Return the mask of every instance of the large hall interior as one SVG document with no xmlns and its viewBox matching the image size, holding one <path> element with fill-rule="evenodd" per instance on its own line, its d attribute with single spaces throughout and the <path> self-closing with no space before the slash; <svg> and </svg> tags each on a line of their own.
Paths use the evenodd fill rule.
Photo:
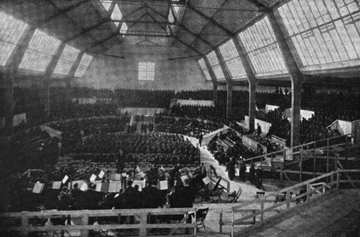
<svg viewBox="0 0 360 237">
<path fill-rule="evenodd" d="M 0 236 L 82 236 L 176 236 L 180 237 L 211 236 L 360 236 L 360 4 L 358 0 L 0 0 L 0 168 Z"/>
</svg>

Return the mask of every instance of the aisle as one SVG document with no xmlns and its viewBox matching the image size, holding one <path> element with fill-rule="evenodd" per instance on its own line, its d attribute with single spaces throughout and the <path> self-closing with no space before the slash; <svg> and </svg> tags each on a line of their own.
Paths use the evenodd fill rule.
<svg viewBox="0 0 360 237">
<path fill-rule="evenodd" d="M 200 151 L 200 160 L 202 164 L 203 162 L 205 166 L 208 170 L 211 164 L 215 169 L 218 175 L 222 177 L 224 179 L 228 181 L 230 181 L 230 190 L 231 192 L 236 190 L 236 191 L 240 188 L 242 189 L 242 193 L 240 197 L 240 200 L 253 200 L 255 195 L 257 191 L 263 191 L 258 189 L 254 186 L 249 183 L 251 182 L 240 182 L 242 181 L 236 179 L 232 181 L 229 180 L 228 175 L 226 171 L 225 172 L 226 168 L 225 166 L 220 166 L 217 160 L 215 160 L 212 154 L 208 151 L 206 146 L 201 146 L 203 147 L 199 147 Z M 196 148 L 198 145 L 198 139 L 191 137 L 185 136 L 186 140 L 187 138 Z"/>
</svg>

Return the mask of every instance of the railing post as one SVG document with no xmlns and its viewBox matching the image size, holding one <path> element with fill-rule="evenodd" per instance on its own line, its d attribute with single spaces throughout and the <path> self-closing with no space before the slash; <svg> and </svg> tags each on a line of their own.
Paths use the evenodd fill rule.
<svg viewBox="0 0 360 237">
<path fill-rule="evenodd" d="M 89 218 L 88 213 L 84 213 L 83 215 L 82 213 L 81 220 L 81 224 L 82 226 L 87 225 L 90 223 L 88 222 Z M 85 230 L 81 230 L 81 237 L 88 237 L 89 235 L 89 230 L 87 229 Z"/>
<path fill-rule="evenodd" d="M 286 150 L 288 149 L 284 149 L 283 152 L 283 166 L 285 169 L 286 165 Z"/>
<path fill-rule="evenodd" d="M 264 210 L 264 199 L 263 201 L 264 197 L 260 197 L 260 211 L 261 209 L 260 221 L 263 221 L 264 217 L 263 208 Z"/>
<path fill-rule="evenodd" d="M 331 189 L 333 189 L 334 181 L 334 173 L 331 173 L 330 179 L 331 181 Z"/>
<path fill-rule="evenodd" d="M 254 215 L 253 219 L 254 225 L 256 222 L 256 215 Z M 254 209 L 252 213 L 255 214 L 256 210 Z"/>
<path fill-rule="evenodd" d="M 339 190 L 340 180 L 340 170 L 338 169 L 336 174 L 337 174 L 336 189 Z"/>
<path fill-rule="evenodd" d="M 326 164 L 326 172 L 329 173 L 329 137 L 327 140 L 327 144 L 326 159 L 327 159 Z M 328 181 L 328 178 L 327 179 Z"/>
<path fill-rule="evenodd" d="M 145 236 L 147 235 L 147 231 L 146 227 L 147 223 L 147 219 L 148 213 L 146 212 L 142 212 L 140 215 L 140 225 L 139 236 Z"/>
<path fill-rule="evenodd" d="M 24 215 L 22 215 L 21 220 L 21 226 L 24 227 L 25 227 L 25 229 L 21 231 L 21 236 L 25 236 L 24 237 L 28 236 L 29 230 L 28 232 L 29 223 L 29 219 L 28 215 L 24 213 Z"/>
<path fill-rule="evenodd" d="M 302 152 L 303 154 L 302 150 L 303 152 L 303 146 L 301 146 L 300 151 L 300 164 L 299 169 L 300 167 L 299 177 L 299 181 L 302 182 L 302 169 L 303 157 Z"/>
<path fill-rule="evenodd" d="M 310 183 L 307 183 L 307 190 L 306 201 L 309 201 L 310 197 L 311 188 L 310 187 Z"/>
<path fill-rule="evenodd" d="M 235 211 L 233 206 L 232 211 L 232 216 L 231 231 L 231 237 L 234 237 L 234 219 L 235 219 L 234 215 L 234 211 Z"/>
<path fill-rule="evenodd" d="M 222 233 L 222 223 L 223 225 L 222 220 L 223 216 L 223 212 L 222 208 L 220 212 L 219 223 L 219 233 Z"/>
<path fill-rule="evenodd" d="M 282 182 L 283 178 L 283 169 L 285 168 L 281 167 L 280 174 L 280 179 Z"/>
</svg>

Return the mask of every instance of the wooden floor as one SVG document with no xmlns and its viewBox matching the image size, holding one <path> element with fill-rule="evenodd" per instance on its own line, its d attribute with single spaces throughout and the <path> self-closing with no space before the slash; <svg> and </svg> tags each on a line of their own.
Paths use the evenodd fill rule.
<svg viewBox="0 0 360 237">
<path fill-rule="evenodd" d="M 332 191 L 314 200 L 292 208 L 266 220 L 244 229 L 236 233 L 235 236 L 274 236 L 278 237 L 283 236 L 318 236 L 322 237 L 341 236 L 347 237 L 348 236 L 359 236 L 360 226 L 360 190 L 340 190 L 338 191 Z"/>
</svg>

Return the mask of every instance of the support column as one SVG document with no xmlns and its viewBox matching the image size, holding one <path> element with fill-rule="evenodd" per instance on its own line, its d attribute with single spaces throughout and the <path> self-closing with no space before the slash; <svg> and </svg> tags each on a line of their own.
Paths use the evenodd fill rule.
<svg viewBox="0 0 360 237">
<path fill-rule="evenodd" d="M 304 77 L 301 72 L 297 65 L 294 57 L 291 52 L 289 45 L 287 43 L 283 33 L 280 26 L 281 22 L 278 22 L 279 16 L 276 17 L 274 12 L 272 10 L 268 15 L 269 21 L 272 27 L 281 52 L 283 56 L 286 65 L 289 72 L 292 84 L 291 93 L 292 91 L 292 99 L 291 122 L 291 137 L 290 146 L 292 147 L 296 146 L 300 144 L 300 128 L 301 120 L 300 122 L 301 96 L 301 87 L 304 81 Z"/>
<path fill-rule="evenodd" d="M 44 94 L 44 98 L 43 98 L 46 117 L 49 117 L 50 115 L 50 96 L 51 78 L 53 73 L 59 60 L 62 53 L 66 45 L 65 43 L 61 43 L 58 48 L 55 54 L 50 61 L 48 65 L 45 73 L 43 77 L 43 81 L 44 91 L 43 96 Z"/>
<path fill-rule="evenodd" d="M 233 82 L 229 73 L 226 67 L 223 62 L 224 62 L 224 60 L 220 52 L 218 46 L 215 50 L 216 55 L 219 61 L 219 64 L 222 70 L 225 77 L 225 79 L 227 83 L 227 102 L 226 113 L 226 117 L 229 121 L 231 115 L 232 109 L 232 98 L 233 86 Z"/>
<path fill-rule="evenodd" d="M 233 36 L 233 41 L 237 50 L 239 54 L 239 56 L 242 62 L 243 67 L 247 75 L 249 86 L 249 107 L 248 111 L 249 119 L 249 128 L 251 132 L 254 131 L 255 127 L 255 118 L 256 98 L 256 89 L 258 82 L 258 81 L 251 67 L 250 63 L 250 59 L 246 57 L 246 55 L 240 42 L 236 36 Z"/>
<path fill-rule="evenodd" d="M 5 67 L 4 77 L 5 91 L 5 127 L 10 128 L 13 126 L 13 113 L 14 101 L 13 96 L 14 78 L 23 57 L 27 48 L 36 29 L 35 27 L 29 27 L 20 40 L 13 51 Z"/>
<path fill-rule="evenodd" d="M 75 73 L 77 69 L 84 54 L 83 50 L 82 52 L 79 53 L 77 57 L 68 74 L 68 79 L 67 77 L 68 81 L 67 82 L 68 86 L 71 86 L 71 82 L 74 78 L 75 77 Z"/>
<path fill-rule="evenodd" d="M 233 83 L 231 82 L 227 82 L 227 101 L 226 116 L 227 120 L 229 120 L 231 116 L 232 112 L 232 101 L 233 87 Z"/>
<path fill-rule="evenodd" d="M 212 68 L 208 59 L 204 54 L 203 57 L 203 58 L 209 73 L 214 87 L 213 92 L 213 97 L 215 106 L 216 105 L 218 104 L 217 93 L 217 89 L 218 83 L 216 79 L 216 77 L 214 73 Z"/>
<path fill-rule="evenodd" d="M 216 106 L 218 104 L 217 97 L 217 83 L 216 82 L 214 83 L 213 81 L 213 97 L 214 105 Z"/>
<path fill-rule="evenodd" d="M 256 88 L 258 83 L 257 79 L 256 81 L 250 81 L 249 79 L 249 126 L 250 132 L 253 132 L 255 128 L 255 119 L 256 101 Z"/>
</svg>

